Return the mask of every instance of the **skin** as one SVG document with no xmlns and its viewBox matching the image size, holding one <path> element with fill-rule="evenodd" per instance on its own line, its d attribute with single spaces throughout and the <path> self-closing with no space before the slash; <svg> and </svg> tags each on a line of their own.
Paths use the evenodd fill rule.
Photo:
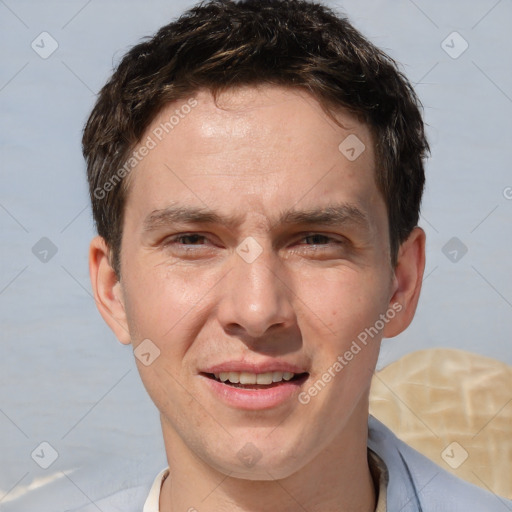
<svg viewBox="0 0 512 512">
<path fill-rule="evenodd" d="M 375 157 L 370 129 L 344 110 L 336 114 L 342 128 L 333 122 L 311 96 L 298 90 L 274 86 L 242 87 L 221 94 L 216 105 L 209 91 L 195 93 L 198 104 L 139 163 L 130 178 L 121 251 L 121 278 L 119 282 L 110 264 L 108 247 L 100 236 L 91 241 L 90 272 L 95 298 L 102 316 L 121 342 L 135 347 L 148 338 L 160 349 L 160 355 L 149 367 L 136 360 L 143 383 L 160 412 L 170 474 L 162 487 L 161 512 L 189 510 L 212 511 L 374 511 L 376 496 L 367 461 L 368 393 L 382 338 L 395 336 L 409 325 L 416 309 L 424 267 L 424 232 L 416 227 L 400 248 L 396 268 L 391 267 L 386 205 L 375 184 Z M 309 389 L 348 348 L 361 332 L 373 325 L 394 303 L 402 307 L 378 334 L 306 405 L 293 398 L 269 409 L 254 411 L 236 409 L 214 396 L 199 373 L 208 364 L 234 360 L 256 361 L 273 358 L 299 365 L 310 374 L 302 389 Z M 220 216 L 212 222 L 163 222 L 152 230 L 144 230 L 144 220 L 154 211 L 173 207 L 206 209 Z M 361 212 L 333 223 L 294 217 L 282 218 L 283 212 L 309 212 L 344 205 Z M 351 133 L 365 144 L 363 154 L 350 162 L 337 147 Z M 256 240 L 263 251 L 252 263 L 245 262 L 235 250 L 248 236 Z M 237 455 L 250 442 L 262 457 L 248 468 Z M 144 139 L 186 101 L 170 104 L 155 118 Z"/>
</svg>

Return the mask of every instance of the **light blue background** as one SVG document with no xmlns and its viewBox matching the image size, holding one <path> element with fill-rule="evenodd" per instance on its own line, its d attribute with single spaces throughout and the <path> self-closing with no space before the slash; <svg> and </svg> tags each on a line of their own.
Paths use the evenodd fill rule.
<svg viewBox="0 0 512 512">
<path fill-rule="evenodd" d="M 0 510 L 7 512 L 54 511 L 73 508 L 137 482 L 148 483 L 165 464 L 157 413 L 140 384 L 130 349 L 119 344 L 100 317 L 91 296 L 87 262 L 89 239 L 94 235 L 80 145 L 81 130 L 97 93 L 124 52 L 141 38 L 150 34 L 193 3 L 185 1 L 55 1 L 0 0 L 0 71 L 1 151 L 0 226 L 2 237 L 0 260 L 0 460 Z M 399 61 L 423 101 L 433 155 L 427 166 L 427 185 L 421 223 L 428 235 L 426 278 L 417 316 L 405 334 L 383 343 L 380 367 L 413 350 L 437 346 L 461 348 L 512 363 L 511 323 L 512 297 L 511 247 L 512 191 L 512 92 L 511 39 L 512 3 L 508 0 L 443 1 L 439 0 L 349 0 L 327 3 L 346 12 L 357 28 Z M 29 454 L 44 440 L 57 450 L 59 457 L 47 471 L 38 467 Z M 60 47 L 47 59 L 39 58 L 30 45 L 42 31 L 48 31 Z M 443 40 L 455 30 L 470 44 L 467 50 L 455 60 L 440 47 Z M 41 237 L 49 237 L 59 250 L 47 264 L 38 260 L 30 250 Z M 468 253 L 455 264 L 441 250 L 453 236 L 467 245 Z"/>
</svg>

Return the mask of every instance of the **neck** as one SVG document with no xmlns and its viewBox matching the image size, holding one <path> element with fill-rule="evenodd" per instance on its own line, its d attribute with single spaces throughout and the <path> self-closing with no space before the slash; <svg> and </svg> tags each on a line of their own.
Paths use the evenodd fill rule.
<svg viewBox="0 0 512 512">
<path fill-rule="evenodd" d="M 360 421 L 355 425 L 349 424 L 330 444 L 309 462 L 285 478 L 274 479 L 268 471 L 268 480 L 251 480 L 231 477 L 229 473 L 216 470 L 186 450 L 178 436 L 170 435 L 164 431 L 170 474 L 163 484 L 160 502 L 160 512 L 174 512 L 180 510 L 194 512 L 216 512 L 220 510 L 232 512 L 261 512 L 271 510 L 286 512 L 308 511 L 313 512 L 374 512 L 376 505 L 376 494 L 367 459 L 367 413 L 362 425 Z"/>
</svg>

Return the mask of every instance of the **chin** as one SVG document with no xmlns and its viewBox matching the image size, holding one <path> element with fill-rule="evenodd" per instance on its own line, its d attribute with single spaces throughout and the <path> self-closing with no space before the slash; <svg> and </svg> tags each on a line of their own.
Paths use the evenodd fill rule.
<svg viewBox="0 0 512 512">
<path fill-rule="evenodd" d="M 290 467 L 289 461 L 281 464 L 265 464 L 261 461 L 254 466 L 250 468 L 239 463 L 235 464 L 228 468 L 224 468 L 223 472 L 233 478 L 250 481 L 269 481 L 285 479 L 298 471 L 298 467 Z"/>
<path fill-rule="evenodd" d="M 215 469 L 224 474 L 234 478 L 255 481 L 269 481 L 286 478 L 297 472 L 301 467 L 297 453 L 292 447 L 288 449 L 269 447 L 265 449 L 257 449 L 255 444 L 249 441 L 242 448 L 237 451 L 235 458 L 220 460 L 207 460 L 207 463 Z"/>
</svg>

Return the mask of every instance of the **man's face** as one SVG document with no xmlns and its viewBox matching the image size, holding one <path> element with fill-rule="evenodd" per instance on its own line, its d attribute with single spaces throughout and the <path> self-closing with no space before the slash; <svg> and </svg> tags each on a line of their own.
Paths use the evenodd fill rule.
<svg viewBox="0 0 512 512">
<path fill-rule="evenodd" d="M 133 347 L 148 339 L 161 353 L 148 367 L 137 360 L 142 380 L 161 414 L 164 436 L 177 457 L 196 456 L 223 473 L 255 478 L 285 477 L 316 458 L 334 444 L 347 442 L 355 436 L 367 436 L 360 426 L 367 418 L 367 394 L 378 355 L 383 319 L 390 308 L 395 287 L 390 260 L 386 206 L 375 184 L 375 156 L 369 128 L 345 112 L 337 115 L 344 129 L 333 122 L 313 98 L 296 90 L 268 86 L 233 90 L 220 96 L 217 107 L 207 91 L 196 94 L 197 106 L 180 110 L 187 100 L 168 106 L 154 121 L 146 133 L 156 144 L 133 170 L 126 208 L 121 255 L 121 294 Z M 167 134 L 161 127 L 179 109 L 179 121 Z"/>
</svg>

